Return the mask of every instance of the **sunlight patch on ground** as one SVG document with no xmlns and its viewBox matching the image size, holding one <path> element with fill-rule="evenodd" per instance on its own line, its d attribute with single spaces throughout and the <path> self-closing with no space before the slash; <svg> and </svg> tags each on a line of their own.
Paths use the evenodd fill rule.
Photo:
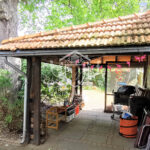
<svg viewBox="0 0 150 150">
<path fill-rule="evenodd" d="M 84 106 L 83 110 L 91 110 L 95 111 L 93 110 L 99 110 L 97 109 L 102 110 L 104 110 L 104 92 L 101 92 L 97 90 L 83 90 L 83 97 L 85 104 L 85 108 Z"/>
</svg>

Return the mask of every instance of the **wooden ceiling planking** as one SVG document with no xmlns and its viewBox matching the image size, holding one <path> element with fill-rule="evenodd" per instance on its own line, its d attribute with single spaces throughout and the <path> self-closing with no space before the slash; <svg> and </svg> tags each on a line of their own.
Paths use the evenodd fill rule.
<svg viewBox="0 0 150 150">
<path fill-rule="evenodd" d="M 115 62 L 116 60 L 116 56 L 103 56 L 103 64 L 106 64 L 106 62 Z"/>
<path fill-rule="evenodd" d="M 103 56 L 99 56 L 96 58 L 91 59 L 90 64 L 105 64 L 109 62 L 119 63 L 122 62 L 129 62 L 127 61 L 139 63 L 140 62 L 144 62 L 148 59 L 147 58 L 146 56 L 142 61 L 140 60 L 140 61 L 135 58 L 135 57 L 139 57 L 141 59 L 142 55 L 137 56 L 125 55 L 107 55 Z M 43 56 L 42 58 L 42 62 L 48 63 L 52 64 L 61 65 L 60 62 L 60 58 L 56 56 L 53 57 L 49 56 Z M 69 64 L 66 60 L 62 62 L 64 66 L 64 64 Z"/>
<path fill-rule="evenodd" d="M 124 62 L 131 61 L 131 56 L 118 56 L 117 59 L 118 62 Z"/>
<path fill-rule="evenodd" d="M 89 62 L 92 64 L 102 64 L 102 58 L 100 57 L 98 58 L 93 59 Z"/>
<path fill-rule="evenodd" d="M 108 55 L 110 56 L 103 56 L 96 58 L 93 59 L 89 62 L 92 64 L 106 64 L 108 62 L 117 62 L 115 63 L 120 62 L 129 62 L 127 61 L 135 62 L 139 62 L 139 60 L 135 59 L 135 56 L 127 55 L 114 55 L 116 56 L 112 55 L 113 56 Z M 146 57 L 141 61 L 145 61 L 144 62 L 146 61 Z M 138 56 L 136 57 L 140 57 L 140 60 L 142 56 Z"/>
</svg>

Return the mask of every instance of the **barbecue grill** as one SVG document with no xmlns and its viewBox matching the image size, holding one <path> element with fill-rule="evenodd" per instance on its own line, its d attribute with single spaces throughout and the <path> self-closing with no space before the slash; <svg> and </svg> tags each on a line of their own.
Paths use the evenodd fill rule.
<svg viewBox="0 0 150 150">
<path fill-rule="evenodd" d="M 136 91 L 135 87 L 130 85 L 124 85 L 120 87 L 119 87 L 117 91 L 118 92 L 114 92 L 114 96 L 113 111 L 113 115 L 111 117 L 113 120 L 115 113 L 117 114 L 121 114 L 122 112 L 119 108 L 119 111 L 115 109 L 115 105 L 124 105 L 129 106 L 129 99 L 130 95 L 135 93 Z"/>
</svg>

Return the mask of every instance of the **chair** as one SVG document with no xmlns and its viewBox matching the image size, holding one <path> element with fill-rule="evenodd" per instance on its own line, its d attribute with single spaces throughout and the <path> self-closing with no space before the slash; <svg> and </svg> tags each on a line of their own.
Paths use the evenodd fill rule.
<svg viewBox="0 0 150 150">
<path fill-rule="evenodd" d="M 66 118 L 66 108 L 64 107 L 52 107 L 46 111 L 46 124 L 47 128 L 50 128 L 58 130 L 59 126 L 59 122 L 63 120 L 64 122 Z"/>
<path fill-rule="evenodd" d="M 137 134 L 136 140 L 134 146 L 134 147 L 139 148 L 145 148 L 147 144 L 149 135 L 150 133 L 150 114 L 149 110 L 144 109 L 144 114 L 145 114 L 143 119 L 141 127 L 139 129 L 138 136 Z"/>
</svg>

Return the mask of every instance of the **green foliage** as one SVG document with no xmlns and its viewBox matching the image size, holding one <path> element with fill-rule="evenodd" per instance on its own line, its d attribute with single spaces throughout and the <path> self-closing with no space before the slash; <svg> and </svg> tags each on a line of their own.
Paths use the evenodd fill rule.
<svg viewBox="0 0 150 150">
<path fill-rule="evenodd" d="M 46 1 L 44 0 L 35 0 L 37 1 L 33 0 L 21 0 L 20 3 L 23 7 L 24 5 L 24 9 L 29 10 L 27 11 L 32 12 L 36 9 L 38 9 L 38 5 L 35 4 L 43 3 Z"/>
<path fill-rule="evenodd" d="M 7 70 L 1 69 L 0 70 L 0 97 L 4 97 L 2 96 L 7 95 L 8 92 L 12 85 L 11 82 L 12 79 L 10 78 L 10 74 Z"/>
<path fill-rule="evenodd" d="M 17 94 L 17 98 L 21 100 L 25 99 L 24 98 L 24 89 L 25 81 L 24 76 L 20 75 L 19 79 L 21 83 L 21 87 L 18 92 Z M 26 59 L 21 59 L 21 71 L 25 73 L 26 75 L 27 71 L 26 73 L 27 67 L 27 63 Z"/>
<path fill-rule="evenodd" d="M 93 90 L 93 87 L 91 86 L 84 86 L 83 89 L 86 90 Z"/>
<path fill-rule="evenodd" d="M 6 98 L 1 98 L 0 101 L 0 118 L 1 124 L 4 128 L 8 128 L 10 131 L 19 130 L 22 128 L 22 124 L 23 112 L 23 100 L 19 100 L 19 99 L 17 100 L 13 103 L 12 103 Z"/>
<path fill-rule="evenodd" d="M 65 67 L 61 66 L 54 65 L 50 64 L 46 64 L 44 63 L 42 64 L 41 79 L 42 83 L 41 84 L 41 92 L 42 100 L 44 100 L 48 101 L 52 104 L 59 103 L 57 102 L 62 102 L 69 97 L 70 92 L 71 88 L 71 84 L 69 82 L 68 84 L 68 79 L 71 83 L 71 71 L 67 69 L 67 71 L 66 72 Z M 66 79 L 65 77 L 66 75 Z"/>
<path fill-rule="evenodd" d="M 0 87 L 2 88 L 6 88 L 11 86 L 11 81 L 10 74 L 7 70 L 1 69 L 0 70 Z"/>
<path fill-rule="evenodd" d="M 21 71 L 25 73 L 26 73 L 27 67 L 27 63 L 26 59 L 21 59 Z"/>
<path fill-rule="evenodd" d="M 102 90 L 104 90 L 104 80 L 105 82 L 104 74 L 101 73 L 101 74 L 96 75 L 94 79 L 93 77 L 93 81 L 94 85 L 95 85 L 101 89 Z"/>
<path fill-rule="evenodd" d="M 105 76 L 104 70 L 105 71 L 104 69 L 100 70 L 95 68 L 96 69 L 90 69 L 87 74 L 87 71 L 85 71 L 83 75 L 85 80 L 83 81 L 86 82 L 92 82 L 94 86 L 98 87 L 100 90 L 104 90 Z M 85 89 L 91 89 L 89 88 L 91 87 L 88 88 L 86 85 Z"/>
<path fill-rule="evenodd" d="M 134 13 L 139 11 L 139 0 L 50 0 L 52 1 L 46 0 L 37 0 L 35 3 L 35 0 L 31 0 L 29 1 L 20 3 L 19 8 L 20 22 L 22 26 L 22 30 L 24 26 L 31 30 L 29 31 L 35 32 L 41 30 L 50 30 L 67 26 L 82 24 L 89 22 L 99 21 L 103 19 L 113 18 L 115 17 L 122 16 Z"/>
<path fill-rule="evenodd" d="M 41 99 L 44 101 L 48 101 L 52 104 L 60 102 L 69 97 L 70 92 L 71 88 L 71 84 L 67 83 L 66 79 L 64 78 L 64 74 L 66 71 L 65 77 L 66 75 L 66 78 L 71 79 L 71 73 L 67 68 L 67 72 L 65 69 L 65 67 L 50 64 L 42 63 L 41 70 Z M 20 79 L 21 80 L 23 84 L 21 89 L 18 93 L 18 97 L 19 99 L 23 99 L 24 93 L 24 78 L 22 75 Z M 22 59 L 22 63 L 21 67 L 23 72 L 26 73 L 27 64 L 26 60 Z"/>
<path fill-rule="evenodd" d="M 5 117 L 4 121 L 5 119 L 5 122 L 7 125 L 11 123 L 12 121 L 12 116 L 13 115 L 9 114 Z"/>
<path fill-rule="evenodd" d="M 22 99 L 18 99 L 14 102 L 13 103 L 10 101 L 11 93 L 10 89 L 12 86 L 12 80 L 10 76 L 11 75 L 8 71 L 1 69 L 0 70 L 0 102 L 0 121 L 2 126 L 11 130 L 20 130 L 22 125 L 22 121 L 23 107 L 23 101 Z"/>
</svg>

